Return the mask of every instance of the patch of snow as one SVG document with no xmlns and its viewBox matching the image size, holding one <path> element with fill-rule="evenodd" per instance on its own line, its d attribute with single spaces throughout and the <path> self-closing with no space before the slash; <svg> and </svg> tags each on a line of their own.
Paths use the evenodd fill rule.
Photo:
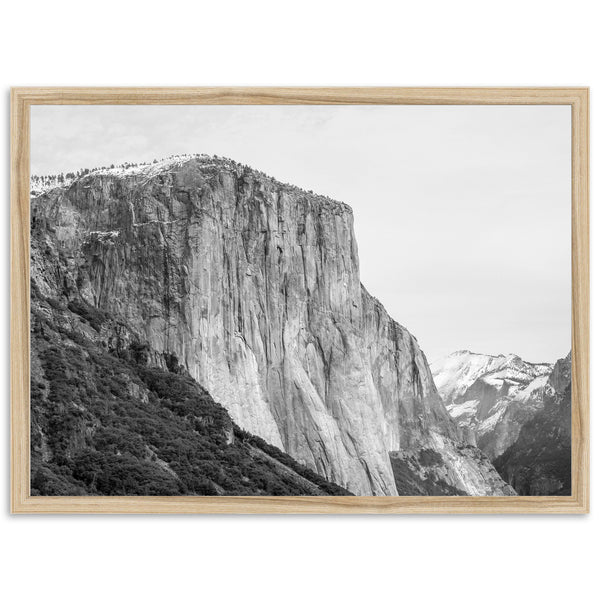
<svg viewBox="0 0 600 600">
<path fill-rule="evenodd" d="M 527 400 L 533 396 L 534 392 L 543 389 L 546 385 L 548 381 L 549 376 L 547 375 L 537 377 L 532 381 L 523 389 L 519 391 L 516 398 L 522 401 Z"/>
<path fill-rule="evenodd" d="M 493 430 L 504 415 L 508 406 L 508 402 L 503 402 L 495 406 L 493 413 L 480 423 L 477 427 L 478 434 L 481 435 L 489 431 Z"/>
<path fill-rule="evenodd" d="M 476 414 L 479 403 L 479 400 L 473 400 L 458 404 L 452 404 L 447 406 L 448 411 L 453 418 L 457 419 L 461 417 L 468 416 L 472 416 Z"/>
</svg>

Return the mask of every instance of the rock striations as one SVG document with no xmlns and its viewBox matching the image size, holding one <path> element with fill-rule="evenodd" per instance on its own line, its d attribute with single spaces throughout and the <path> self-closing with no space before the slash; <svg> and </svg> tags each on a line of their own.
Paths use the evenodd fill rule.
<svg viewBox="0 0 600 600">
<path fill-rule="evenodd" d="M 348 491 L 326 480 L 258 437 L 241 430 L 222 407 L 188 374 L 173 355 L 156 353 L 122 322 L 80 301 L 68 301 L 59 295 L 45 296 L 32 281 L 31 326 L 31 494 L 44 496 L 115 495 L 212 495 L 252 496 L 349 495 Z"/>
<path fill-rule="evenodd" d="M 227 159 L 194 156 L 175 158 L 140 167 L 98 170 L 32 196 L 32 280 L 46 296 L 59 289 L 65 301 L 84 303 L 123 321 L 156 352 L 177 356 L 187 371 L 223 405 L 240 427 L 267 440 L 321 475 L 356 494 L 463 493 L 478 495 L 513 494 L 482 453 L 467 443 L 440 400 L 426 359 L 413 336 L 389 316 L 382 305 L 361 286 L 352 211 L 345 204 L 289 186 Z"/>
</svg>

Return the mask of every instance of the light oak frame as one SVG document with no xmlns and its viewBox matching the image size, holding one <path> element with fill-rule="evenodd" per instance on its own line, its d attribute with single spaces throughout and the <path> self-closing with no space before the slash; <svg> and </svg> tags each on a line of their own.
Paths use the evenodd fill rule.
<svg viewBox="0 0 600 600">
<path fill-rule="evenodd" d="M 16 513 L 545 513 L 589 513 L 589 88 L 246 88 L 242 87 L 202 88 L 73 88 L 33 87 L 11 89 L 11 512 Z M 192 104 L 269 105 L 320 104 L 339 105 L 400 104 L 425 105 L 571 105 L 572 123 L 572 496 L 504 497 L 136 497 L 44 497 L 30 495 L 30 331 L 29 276 L 30 236 L 29 168 L 30 146 L 30 106 L 35 105 L 82 105 L 185 105 Z"/>
</svg>

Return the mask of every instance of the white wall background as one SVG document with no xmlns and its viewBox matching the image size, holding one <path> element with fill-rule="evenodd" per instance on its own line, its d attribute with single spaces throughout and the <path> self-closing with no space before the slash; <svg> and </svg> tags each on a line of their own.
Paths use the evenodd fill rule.
<svg viewBox="0 0 600 600">
<path fill-rule="evenodd" d="M 165 3 L 114 1 L 90 4 L 57 0 L 53 2 L 10 3 L 4 7 L 0 49 L 4 108 L 2 177 L 5 194 L 2 277 L 8 283 L 9 249 L 9 184 L 8 87 L 12 85 L 544 85 L 589 85 L 592 89 L 592 117 L 597 113 L 600 84 L 596 6 L 592 1 L 548 2 L 521 0 L 493 4 L 476 1 L 373 2 L 274 1 L 193 3 L 175 0 Z M 254 598 L 377 598 L 401 596 L 409 598 L 592 598 L 597 591 L 597 556 L 600 522 L 592 484 L 592 515 L 576 517 L 481 516 L 477 517 L 428 516 L 288 517 L 9 516 L 8 496 L 9 297 L 6 283 L 2 300 L 3 378 L 6 402 L 2 422 L 3 441 L 0 480 L 2 486 L 0 592 L 6 598 Z M 592 241 L 592 306 L 597 296 L 595 271 L 600 251 Z M 592 362 L 594 366 L 599 325 L 592 314 Z M 600 226 L 592 197 L 592 239 Z M 597 413 L 593 411 L 592 438 L 599 435 Z M 593 443 L 592 480 L 599 476 Z M 596 396 L 596 378 L 592 376 L 592 405 Z M 592 183 L 600 171 L 592 168 Z"/>
</svg>

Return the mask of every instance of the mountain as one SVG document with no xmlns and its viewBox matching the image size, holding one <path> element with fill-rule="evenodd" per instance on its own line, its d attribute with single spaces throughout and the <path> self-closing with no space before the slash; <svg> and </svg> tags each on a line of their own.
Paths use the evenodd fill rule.
<svg viewBox="0 0 600 600">
<path fill-rule="evenodd" d="M 44 296 L 32 280 L 31 299 L 31 495 L 349 495 L 347 491 L 317 475 L 265 441 L 240 429 L 221 406 L 188 374 L 173 355 L 155 353 L 123 323 L 105 313 L 77 300 L 69 301 L 63 296 Z"/>
<path fill-rule="evenodd" d="M 435 383 L 449 413 L 466 433 L 469 440 L 474 443 L 491 459 L 495 459 L 517 440 L 522 426 L 538 411 L 543 407 L 543 390 L 553 369 L 551 365 L 546 363 L 536 364 L 526 362 L 514 354 L 494 356 L 463 351 L 458 351 L 443 359 L 432 364 L 432 372 Z"/>
<path fill-rule="evenodd" d="M 278 181 L 228 159 L 199 155 L 171 158 L 149 164 L 96 170 L 56 180 L 32 193 L 32 280 L 44 301 L 73 308 L 85 315 L 106 314 L 129 329 L 157 356 L 175 356 L 183 369 L 226 409 L 237 426 L 259 436 L 325 478 L 357 494 L 456 493 L 479 495 L 513 494 L 484 455 L 466 441 L 439 398 L 426 358 L 412 335 L 389 316 L 382 305 L 361 286 L 352 212 L 347 205 Z"/>
<path fill-rule="evenodd" d="M 571 353 L 564 359 L 560 359 L 555 365 L 543 391 L 543 406 L 522 428 L 516 441 L 501 455 L 493 462 L 503 476 L 517 491 L 519 495 L 571 495 Z"/>
<path fill-rule="evenodd" d="M 32 281 L 31 346 L 31 494 L 37 495 L 349 495 L 348 491 L 327 481 L 263 440 L 240 429 L 221 406 L 187 373 L 174 356 L 156 354 L 121 322 L 115 321 L 109 315 L 80 302 L 42 295 L 36 284 Z"/>
</svg>

